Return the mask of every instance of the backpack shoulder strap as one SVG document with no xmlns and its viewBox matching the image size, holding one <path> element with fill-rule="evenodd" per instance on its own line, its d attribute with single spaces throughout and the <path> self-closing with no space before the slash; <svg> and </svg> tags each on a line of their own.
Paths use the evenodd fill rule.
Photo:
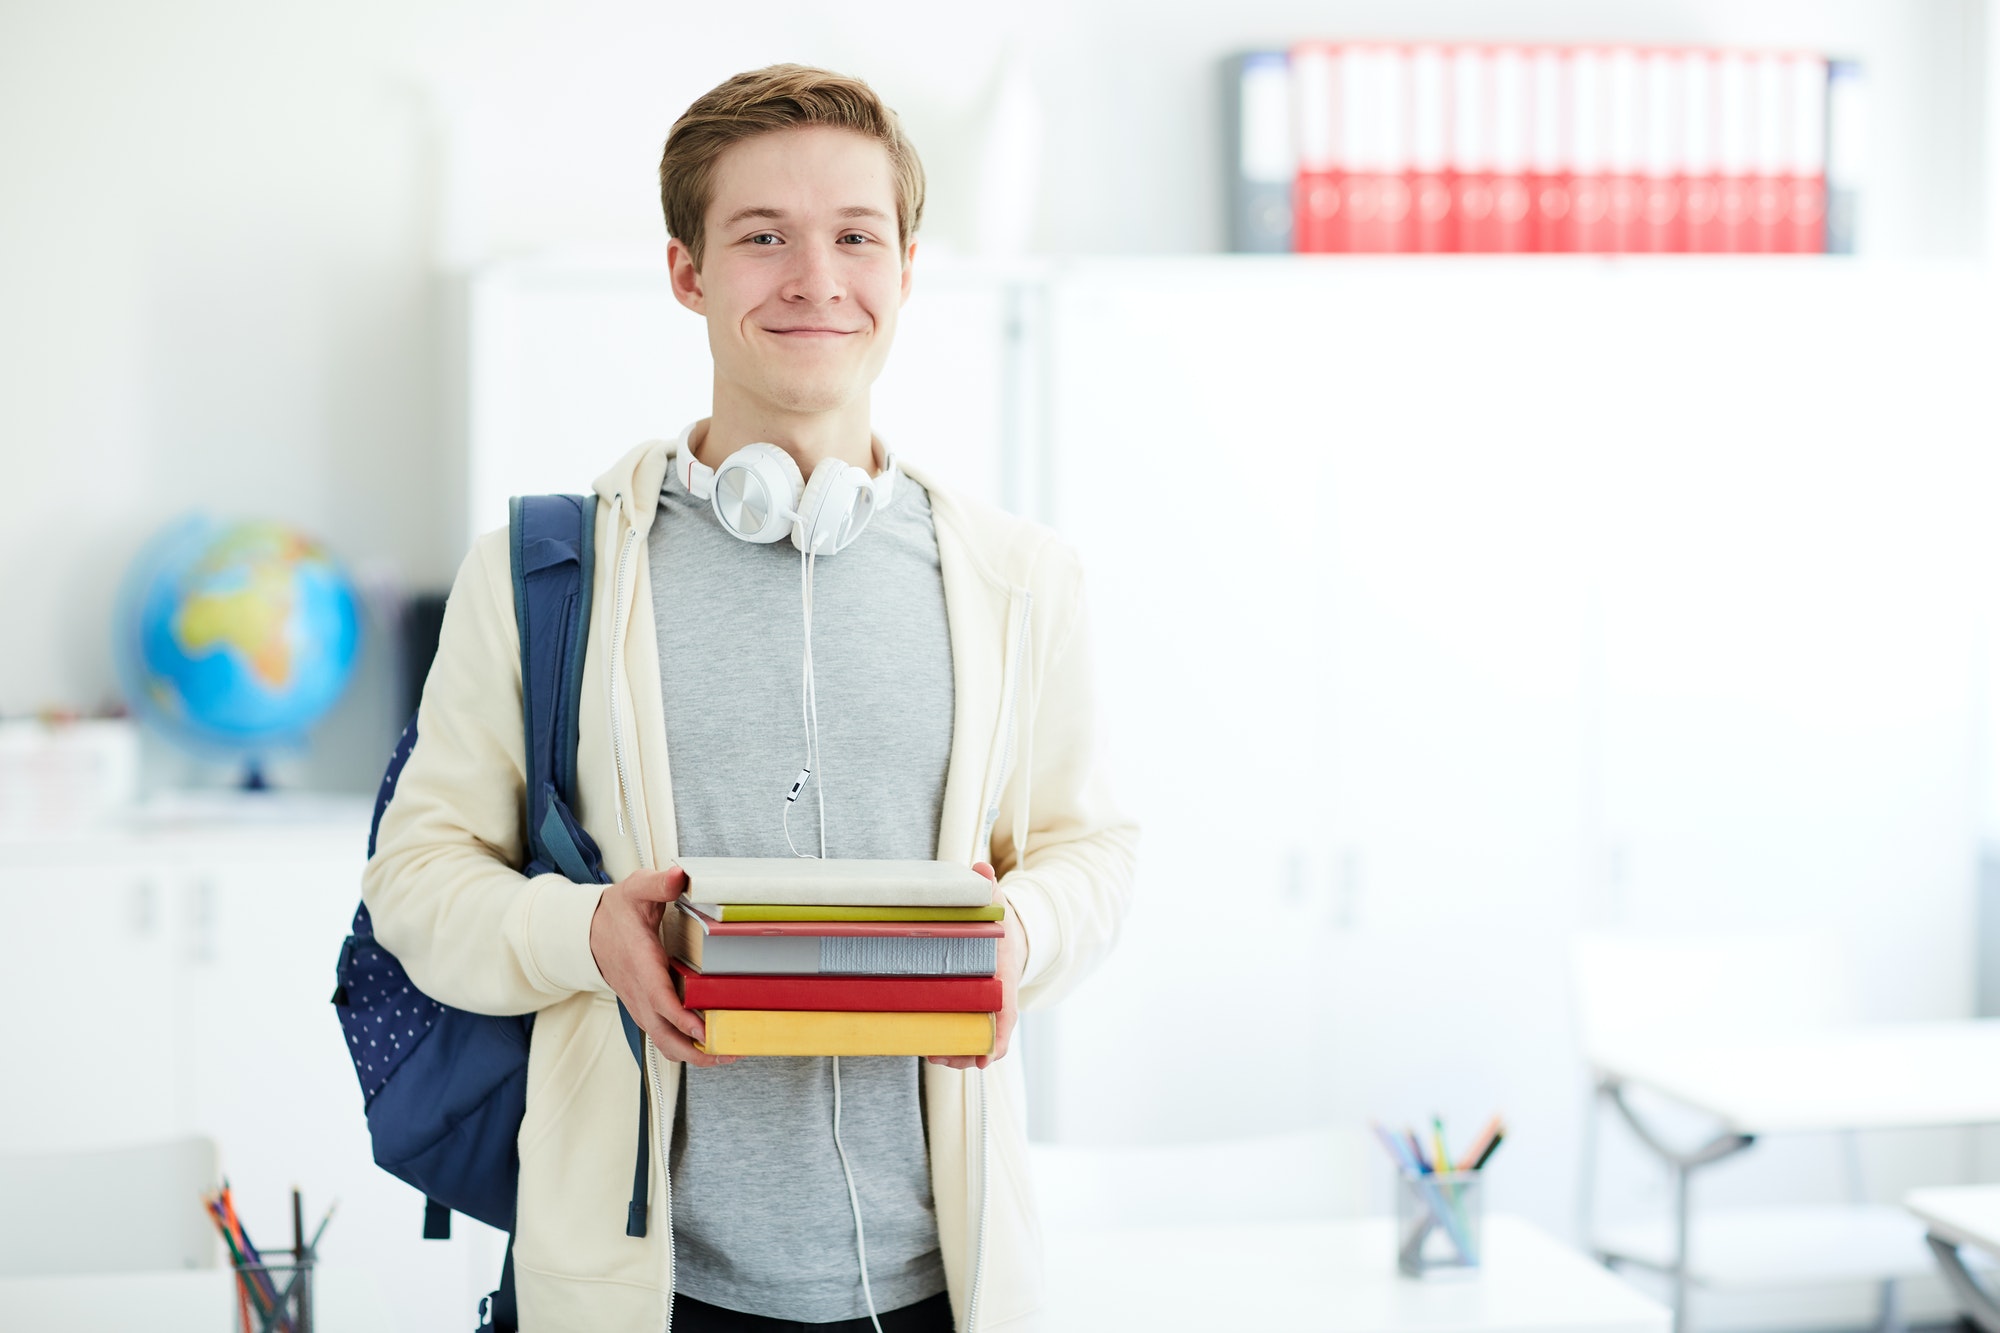
<svg viewBox="0 0 2000 1333">
<path fill-rule="evenodd" d="M 596 881 L 566 828 L 573 823 L 552 811 L 552 797 L 567 806 L 574 806 L 582 676 L 591 606 L 594 562 L 595 495 L 515 496 L 510 502 L 510 561 L 520 646 L 526 769 L 524 820 L 531 865 L 556 868 L 582 882 Z"/>
<path fill-rule="evenodd" d="M 520 645 L 526 753 L 526 824 L 530 874 L 558 869 L 575 883 L 608 883 L 598 847 L 574 817 L 582 674 L 590 615 L 597 501 L 594 496 L 549 495 L 513 498 L 510 502 L 511 562 Z M 627 1213 L 627 1235 L 646 1236 L 650 1173 L 649 1094 L 642 1075 L 633 1194 Z M 494 1329 L 503 1331 L 512 1327 L 513 1297 L 510 1239 L 509 1258 L 500 1290 L 494 1294 Z M 626 1039 L 643 1071 L 643 1034 L 620 999 L 618 1009 Z"/>
</svg>

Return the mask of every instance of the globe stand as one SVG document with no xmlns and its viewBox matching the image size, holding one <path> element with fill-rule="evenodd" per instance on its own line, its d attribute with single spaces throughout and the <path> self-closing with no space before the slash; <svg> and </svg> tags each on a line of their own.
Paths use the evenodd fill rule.
<svg viewBox="0 0 2000 1333">
<path fill-rule="evenodd" d="M 246 759 L 243 776 L 238 790 L 261 792 L 270 790 L 270 785 L 267 779 L 260 759 L 254 757 Z"/>
</svg>

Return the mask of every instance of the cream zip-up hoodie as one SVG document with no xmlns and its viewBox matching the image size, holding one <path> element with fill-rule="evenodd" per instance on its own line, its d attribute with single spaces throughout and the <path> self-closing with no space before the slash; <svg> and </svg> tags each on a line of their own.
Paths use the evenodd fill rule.
<svg viewBox="0 0 2000 1333">
<path fill-rule="evenodd" d="M 680 1071 L 647 1040 L 643 1072 L 626 1044 L 615 999 L 592 959 L 588 930 L 601 890 L 554 875 L 523 878 L 524 752 L 518 642 L 505 529 L 481 536 L 457 573 L 418 715 L 418 740 L 383 817 L 362 890 L 377 936 L 424 992 L 451 1006 L 489 1014 L 535 1013 L 523 1120 L 514 1262 L 523 1333 L 669 1329 L 674 1268 L 668 1158 Z M 1114 809 L 1095 758 L 1092 679 L 1077 560 L 1049 530 L 959 498 L 906 468 L 931 493 L 953 655 L 954 721 L 937 856 L 955 862 L 991 861 L 1029 942 L 1019 1001 L 1023 1010 L 1050 1003 L 1087 974 L 1113 945 L 1130 897 L 1137 829 Z M 673 445 L 642 444 L 599 479 L 593 611 L 586 650 L 575 813 L 600 846 L 611 879 L 674 862 L 677 839 L 645 543 Z M 1006 1057 L 981 1072 L 922 1066 L 933 1197 L 952 1310 L 960 1333 L 1031 1330 L 1042 1300 L 1041 1240 L 1029 1184 L 1018 1060 Z M 651 1180 L 645 1237 L 626 1235 L 642 1074 L 650 1085 Z"/>
</svg>

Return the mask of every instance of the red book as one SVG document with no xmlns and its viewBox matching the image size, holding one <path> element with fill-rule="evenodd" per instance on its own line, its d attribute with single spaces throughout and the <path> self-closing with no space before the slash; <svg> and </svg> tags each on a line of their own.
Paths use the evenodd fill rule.
<svg viewBox="0 0 2000 1333">
<path fill-rule="evenodd" d="M 1681 105 L 1685 94 L 1684 63 L 1677 52 L 1656 51 L 1646 54 L 1643 67 L 1645 94 L 1645 151 L 1642 166 L 1643 197 L 1641 203 L 1640 249 L 1652 253 L 1678 253 L 1688 249 L 1684 214 L 1685 162 L 1682 141 L 1687 119 Z"/>
<path fill-rule="evenodd" d="M 1632 253 L 1644 250 L 1643 207 L 1645 184 L 1640 171 L 1644 148 L 1645 89 L 1639 52 L 1628 48 L 1618 48 L 1606 53 L 1604 67 L 1607 81 L 1608 121 L 1605 149 L 1608 197 L 1607 248 L 1616 253 Z"/>
<path fill-rule="evenodd" d="M 1720 178 L 1718 172 L 1719 114 L 1715 56 L 1706 51 L 1687 51 L 1680 56 L 1682 93 L 1680 103 L 1683 121 L 1681 135 L 1683 232 L 1687 251 L 1695 253 L 1720 253 L 1726 248 L 1722 225 Z"/>
<path fill-rule="evenodd" d="M 1567 64 L 1564 52 L 1557 47 L 1536 48 L 1531 59 L 1532 121 L 1529 172 L 1532 248 L 1541 252 L 1557 252 L 1566 249 L 1571 203 L 1569 182 Z"/>
<path fill-rule="evenodd" d="M 1790 235 L 1784 249 L 1794 253 L 1824 253 L 1825 247 L 1828 68 L 1824 57 L 1802 54 L 1790 58 L 1791 101 L 1789 198 L 1788 217 Z"/>
<path fill-rule="evenodd" d="M 1752 200 L 1754 185 L 1752 174 L 1753 145 L 1757 129 L 1752 64 L 1742 52 L 1724 51 L 1716 55 L 1717 109 L 1718 240 L 1720 252 L 1743 253 L 1755 250 L 1752 222 Z"/>
<path fill-rule="evenodd" d="M 1528 166 L 1531 154 L 1532 94 L 1526 56 L 1519 48 L 1503 47 L 1489 52 L 1489 79 L 1494 101 L 1492 155 L 1495 250 L 1516 254 L 1534 249 L 1532 186 Z"/>
<path fill-rule="evenodd" d="M 1290 64 L 1294 140 L 1298 151 L 1294 191 L 1294 251 L 1300 253 L 1328 253 L 1346 249 L 1346 226 L 1343 208 L 1344 173 L 1340 156 L 1341 49 L 1329 43 L 1304 43 L 1292 48 Z"/>
<path fill-rule="evenodd" d="M 1610 101 L 1605 51 L 1578 47 L 1570 52 L 1569 151 L 1571 175 L 1569 224 L 1565 249 L 1581 253 L 1609 253 L 1612 242 L 1610 223 L 1611 201 L 1607 159 Z"/>
<path fill-rule="evenodd" d="M 1756 109 L 1756 129 L 1753 144 L 1751 212 L 1753 247 L 1758 253 L 1778 253 L 1789 249 L 1791 243 L 1789 181 L 1792 101 L 1789 58 L 1768 52 L 1755 58 L 1754 98 Z"/>
<path fill-rule="evenodd" d="M 674 983 L 686 1007 L 697 1010 L 728 1009 L 843 1012 L 963 1012 L 998 1013 L 1002 1006 L 1002 983 L 998 976 L 907 976 L 885 977 L 743 975 L 704 975 L 677 958 L 669 960 Z"/>
<path fill-rule="evenodd" d="M 1410 191 L 1405 175 L 1408 161 L 1408 63 L 1400 49 L 1379 46 L 1348 45 L 1342 49 L 1340 154 L 1344 167 L 1342 199 L 1348 250 L 1360 253 L 1395 253 L 1409 249 Z"/>
<path fill-rule="evenodd" d="M 1411 214 L 1409 231 L 1411 250 L 1420 253 L 1449 253 L 1458 249 L 1451 177 L 1448 171 L 1451 111 L 1448 57 L 1443 48 L 1426 46 L 1414 48 L 1409 55 L 1411 94 L 1411 151 L 1408 181 Z"/>
<path fill-rule="evenodd" d="M 1452 131 L 1451 136 L 1451 177 L 1454 184 L 1453 210 L 1457 221 L 1458 250 L 1464 253 L 1494 253 L 1500 248 L 1495 193 L 1494 158 L 1495 118 L 1491 54 L 1476 45 L 1454 49 L 1451 60 Z"/>
</svg>

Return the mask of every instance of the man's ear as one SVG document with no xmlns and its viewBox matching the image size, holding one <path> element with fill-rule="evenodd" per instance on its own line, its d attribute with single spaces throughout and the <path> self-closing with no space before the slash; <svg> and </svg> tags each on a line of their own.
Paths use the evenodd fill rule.
<svg viewBox="0 0 2000 1333">
<path fill-rule="evenodd" d="M 698 268 L 688 247 L 678 238 L 669 238 L 667 249 L 671 287 L 676 298 L 682 305 L 696 313 L 705 315 L 705 297 Z"/>
<path fill-rule="evenodd" d="M 913 271 L 913 262 L 918 243 L 913 239 L 906 244 L 903 257 L 900 285 L 899 307 L 908 300 L 912 289 Z"/>
</svg>

